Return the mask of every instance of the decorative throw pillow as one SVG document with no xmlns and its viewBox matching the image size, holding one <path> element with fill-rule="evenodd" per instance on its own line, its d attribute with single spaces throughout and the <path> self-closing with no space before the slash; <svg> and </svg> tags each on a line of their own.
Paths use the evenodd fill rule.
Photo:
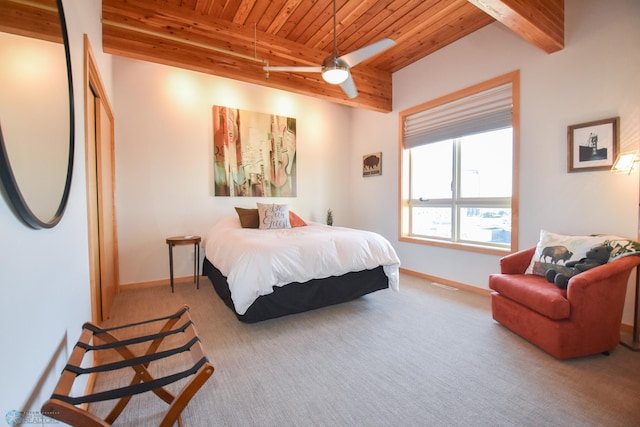
<svg viewBox="0 0 640 427">
<path fill-rule="evenodd" d="M 259 229 L 278 229 L 291 228 L 289 217 L 288 205 L 284 204 L 267 204 L 257 203 L 259 218 Z"/>
<path fill-rule="evenodd" d="M 291 227 L 295 227 L 306 226 L 307 224 L 305 221 L 292 211 L 290 209 L 289 214 L 289 219 Z"/>
<path fill-rule="evenodd" d="M 618 236 L 606 235 L 574 236 L 557 234 L 545 230 L 541 230 L 540 234 L 540 238 L 530 264 L 525 273 L 544 276 L 547 270 L 553 269 L 560 273 L 570 273 L 567 267 L 563 266 L 570 261 L 577 261 L 586 257 L 586 252 L 593 247 L 604 244 L 608 244 L 614 248 L 610 256 L 610 261 L 614 259 L 622 256 L 640 253 L 640 244 Z"/>
<path fill-rule="evenodd" d="M 610 261 L 626 256 L 631 255 L 640 255 L 640 242 L 615 236 L 604 236 L 606 239 L 604 243 L 612 247 L 613 249 L 610 256 Z"/>
<path fill-rule="evenodd" d="M 235 207 L 235 209 L 238 215 L 242 228 L 259 228 L 259 216 L 258 209 L 250 209 Z"/>
</svg>

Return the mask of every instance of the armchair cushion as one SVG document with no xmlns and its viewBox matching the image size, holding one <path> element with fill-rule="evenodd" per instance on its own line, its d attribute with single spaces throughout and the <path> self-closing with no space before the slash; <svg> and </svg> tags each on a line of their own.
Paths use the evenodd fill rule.
<svg viewBox="0 0 640 427">
<path fill-rule="evenodd" d="M 543 277 L 535 275 L 521 274 L 500 274 L 498 275 L 492 275 L 489 282 L 490 288 L 504 296 L 525 306 L 532 310 L 555 320 L 559 320 L 568 318 L 570 314 L 571 308 L 570 304 L 566 297 L 567 291 L 559 288 L 553 283 L 550 283 Z"/>
</svg>

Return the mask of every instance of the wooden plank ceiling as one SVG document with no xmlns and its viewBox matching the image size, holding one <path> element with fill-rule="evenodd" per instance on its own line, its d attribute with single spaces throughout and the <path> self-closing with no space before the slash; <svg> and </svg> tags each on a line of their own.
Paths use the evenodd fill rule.
<svg viewBox="0 0 640 427">
<path fill-rule="evenodd" d="M 350 69 L 360 95 L 350 100 L 339 87 L 324 82 L 319 73 L 270 72 L 268 78 L 263 70 L 263 64 L 318 66 L 333 50 L 333 0 L 102 0 L 104 52 L 174 66 L 325 99 L 351 106 L 386 112 L 392 109 L 391 74 L 497 20 L 548 54 L 564 48 L 564 0 L 337 0 L 337 45 L 339 54 L 345 54 L 384 38 L 392 38 L 397 45 Z"/>
<path fill-rule="evenodd" d="M 56 0 L 32 0 L 28 1 L 4 0 L 0 0 L 0 32 L 4 32 L 17 35 L 59 43 L 63 42 L 61 26 L 57 11 Z"/>
</svg>

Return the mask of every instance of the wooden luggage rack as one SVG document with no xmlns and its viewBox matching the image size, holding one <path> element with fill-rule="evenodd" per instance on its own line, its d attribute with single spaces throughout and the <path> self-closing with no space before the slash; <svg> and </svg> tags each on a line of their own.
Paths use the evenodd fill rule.
<svg viewBox="0 0 640 427">
<path fill-rule="evenodd" d="M 42 407 L 42 414 L 73 426 L 110 426 L 122 412 L 133 395 L 151 391 L 170 406 L 159 426 L 166 427 L 174 425 L 175 421 L 182 427 L 181 413 L 193 396 L 215 371 L 202 350 L 201 343 L 189 314 L 189 307 L 185 304 L 173 315 L 131 324 L 109 328 L 101 328 L 91 323 L 85 323 L 79 340 L 75 346 L 50 399 Z M 84 374 L 97 374 L 130 367 L 135 373 L 129 385 L 122 387 L 77 397 L 70 396 L 71 389 L 76 378 Z M 187 351 L 190 353 L 194 365 L 185 370 L 160 378 L 153 378 L 147 367 L 153 361 L 159 361 Z M 156 333 L 120 339 L 113 334 L 117 331 L 161 321 L 165 322 L 161 329 Z M 112 350 L 118 353 L 118 361 L 101 364 L 86 368 L 80 366 L 84 357 L 87 352 L 94 352 L 94 362 L 101 359 L 98 352 Z M 108 415 L 102 419 L 83 408 L 92 403 L 116 399 L 118 400 Z M 164 338 L 183 333 L 185 344 L 171 349 L 158 351 Z M 175 397 L 164 386 L 166 386 L 189 376 L 192 377 Z M 133 353 L 131 346 L 149 342 L 146 352 L 139 356 Z"/>
</svg>

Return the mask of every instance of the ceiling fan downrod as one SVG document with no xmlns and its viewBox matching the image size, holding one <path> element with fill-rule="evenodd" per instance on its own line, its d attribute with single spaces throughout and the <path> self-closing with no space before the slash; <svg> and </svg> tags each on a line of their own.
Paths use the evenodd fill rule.
<svg viewBox="0 0 640 427">
<path fill-rule="evenodd" d="M 340 84 L 346 81 L 349 76 L 349 66 L 347 62 L 338 57 L 337 42 L 337 21 L 336 0 L 333 0 L 333 19 L 334 41 L 334 45 L 333 54 L 324 60 L 322 66 L 322 76 L 325 81 L 331 84 Z"/>
</svg>

